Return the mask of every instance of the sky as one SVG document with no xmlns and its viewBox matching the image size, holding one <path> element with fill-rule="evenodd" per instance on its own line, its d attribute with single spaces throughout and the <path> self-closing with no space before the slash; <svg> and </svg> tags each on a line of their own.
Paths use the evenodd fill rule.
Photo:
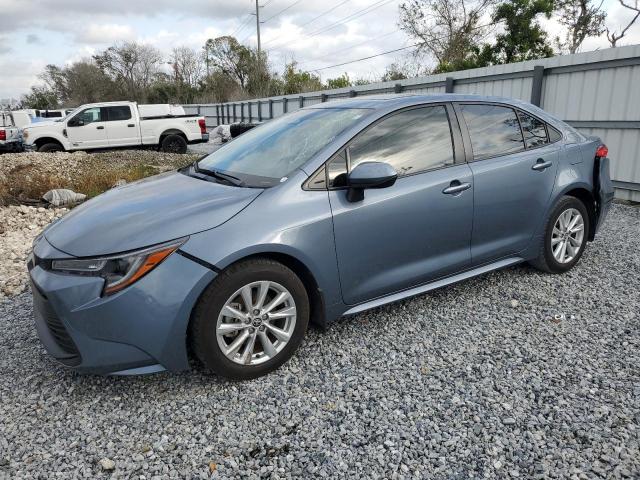
<svg viewBox="0 0 640 480">
<path fill-rule="evenodd" d="M 48 63 L 63 65 L 88 57 L 118 42 L 133 40 L 156 46 L 168 54 L 174 46 L 200 48 L 208 38 L 232 34 L 247 45 L 256 45 L 255 6 L 254 0 L 0 0 L 0 99 L 17 98 L 39 81 L 37 76 Z M 260 0 L 261 40 L 274 70 L 281 72 L 286 61 L 297 60 L 301 69 L 316 70 L 323 80 L 347 73 L 351 79 L 380 77 L 392 61 L 402 62 L 408 54 L 404 51 L 338 67 L 326 68 L 341 63 L 414 44 L 398 27 L 398 6 L 402 0 Z M 607 25 L 618 30 L 632 15 L 615 0 L 605 0 L 604 7 L 608 14 Z M 607 48 L 609 43 L 604 36 L 586 40 L 581 51 Z M 640 43 L 640 23 L 636 23 L 620 44 L 624 45 Z M 544 20 L 545 29 L 553 36 L 563 33 L 556 21 Z"/>
</svg>

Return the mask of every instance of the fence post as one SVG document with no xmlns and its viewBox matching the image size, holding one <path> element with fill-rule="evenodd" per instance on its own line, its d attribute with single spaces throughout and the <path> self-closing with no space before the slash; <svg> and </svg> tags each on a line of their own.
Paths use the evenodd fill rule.
<svg viewBox="0 0 640 480">
<path fill-rule="evenodd" d="M 531 96 L 531 103 L 539 107 L 541 106 L 542 94 L 543 83 L 544 73 L 544 66 L 540 65 L 536 65 L 533 70 L 533 74 Z"/>
<path fill-rule="evenodd" d="M 304 107 L 304 98 L 305 97 L 301 96 L 299 98 L 299 107 L 302 108 Z"/>
<path fill-rule="evenodd" d="M 288 111 L 288 98 L 284 97 L 283 96 L 282 102 L 283 100 L 283 113 L 287 113 Z"/>
<path fill-rule="evenodd" d="M 221 124 L 220 120 L 219 105 L 216 105 L 216 119 L 217 125 L 219 125 Z"/>
<path fill-rule="evenodd" d="M 244 112 L 244 103 L 243 101 L 240 105 L 240 109 L 241 123 L 244 123 L 244 117 L 245 119 Z"/>
<path fill-rule="evenodd" d="M 262 102 L 260 101 L 257 102 L 258 110 L 258 121 L 261 122 L 262 120 Z"/>
<path fill-rule="evenodd" d="M 321 102 L 325 103 L 328 99 L 328 95 L 323 93 L 322 95 L 321 93 Z"/>
<path fill-rule="evenodd" d="M 269 108 L 269 119 L 273 119 L 273 101 L 274 100 L 270 99 L 268 104 Z"/>
<path fill-rule="evenodd" d="M 234 102 L 233 107 L 233 121 L 234 123 L 237 122 L 236 115 L 236 105 Z"/>
<path fill-rule="evenodd" d="M 403 84 L 397 83 L 394 86 L 394 93 L 399 93 L 403 92 L 404 88 Z"/>
<path fill-rule="evenodd" d="M 445 82 L 445 93 L 453 93 L 454 91 L 454 78 L 452 77 L 446 77 Z"/>
<path fill-rule="evenodd" d="M 252 123 L 252 106 L 251 102 L 247 102 L 248 104 L 248 119 L 249 123 Z"/>
</svg>

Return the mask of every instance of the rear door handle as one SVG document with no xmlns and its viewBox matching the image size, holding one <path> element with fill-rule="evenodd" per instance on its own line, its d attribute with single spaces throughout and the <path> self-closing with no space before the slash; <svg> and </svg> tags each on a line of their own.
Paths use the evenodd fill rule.
<svg viewBox="0 0 640 480">
<path fill-rule="evenodd" d="M 128 124 L 127 126 L 131 128 L 135 127 L 135 124 Z"/>
<path fill-rule="evenodd" d="M 445 188 L 442 192 L 445 194 L 454 195 L 466 190 L 470 188 L 471 187 L 471 183 L 462 183 L 457 180 L 453 180 L 455 181 L 452 181 L 449 187 Z"/>
<path fill-rule="evenodd" d="M 97 126 L 96 129 L 100 130 L 104 129 L 104 126 Z"/>
<path fill-rule="evenodd" d="M 545 161 L 541 158 L 540 157 L 532 167 L 532 169 L 538 171 L 542 171 L 552 166 L 552 162 L 548 161 Z"/>
</svg>

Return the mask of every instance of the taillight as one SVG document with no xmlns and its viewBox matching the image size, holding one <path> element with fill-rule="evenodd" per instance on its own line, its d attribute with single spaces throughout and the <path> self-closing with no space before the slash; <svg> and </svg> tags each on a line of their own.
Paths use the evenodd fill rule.
<svg viewBox="0 0 640 480">
<path fill-rule="evenodd" d="M 6 130 L 2 129 L 0 129 L 0 140 L 6 140 Z"/>
<path fill-rule="evenodd" d="M 602 144 L 597 149 L 595 155 L 596 157 L 601 158 L 607 157 L 608 153 L 608 149 L 606 145 Z"/>
<path fill-rule="evenodd" d="M 205 134 L 207 132 L 206 129 L 206 124 L 205 119 L 202 118 L 198 120 L 198 122 L 201 132 L 201 134 Z"/>
</svg>

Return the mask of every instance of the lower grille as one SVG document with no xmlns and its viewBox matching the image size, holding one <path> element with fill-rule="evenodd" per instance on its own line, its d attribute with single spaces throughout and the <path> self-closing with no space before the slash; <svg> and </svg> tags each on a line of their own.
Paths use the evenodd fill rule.
<svg viewBox="0 0 640 480">
<path fill-rule="evenodd" d="M 69 357 L 64 359 L 64 362 L 72 364 L 80 360 L 80 354 L 75 344 L 69 335 L 64 325 L 54 310 L 46 297 L 32 281 L 31 283 L 34 301 L 34 307 L 37 308 L 56 343 Z"/>
</svg>

